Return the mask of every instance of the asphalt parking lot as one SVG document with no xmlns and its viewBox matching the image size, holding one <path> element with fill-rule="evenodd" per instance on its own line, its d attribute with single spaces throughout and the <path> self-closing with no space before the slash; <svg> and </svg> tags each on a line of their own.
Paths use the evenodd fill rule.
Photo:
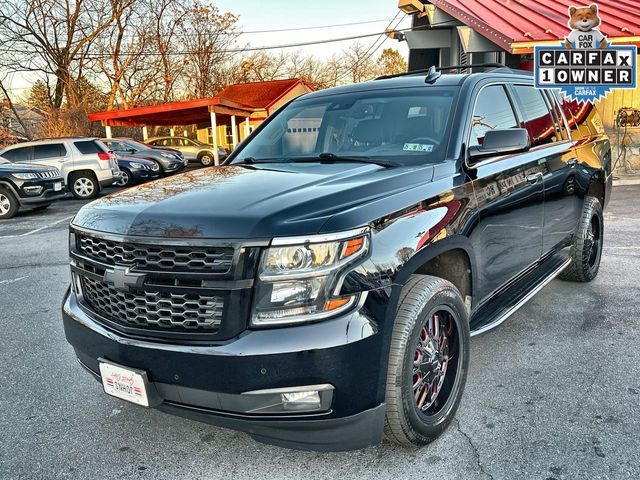
<svg viewBox="0 0 640 480">
<path fill-rule="evenodd" d="M 407 450 L 387 443 L 363 451 L 332 454 L 291 451 L 256 443 L 247 435 L 185 420 L 127 404 L 103 394 L 101 386 L 79 367 L 70 346 L 65 342 L 60 315 L 60 301 L 69 281 L 66 225 L 83 202 L 63 199 L 44 212 L 26 212 L 0 224 L 0 479 L 40 478 L 261 479 L 335 478 L 348 479 L 521 479 L 640 479 L 640 242 L 640 214 L 637 210 L 640 186 L 617 186 L 606 214 L 605 246 L 600 275 L 593 283 L 584 285 L 554 281 L 500 328 L 472 339 L 472 363 L 465 394 L 455 423 L 436 443 L 418 450 Z"/>
</svg>

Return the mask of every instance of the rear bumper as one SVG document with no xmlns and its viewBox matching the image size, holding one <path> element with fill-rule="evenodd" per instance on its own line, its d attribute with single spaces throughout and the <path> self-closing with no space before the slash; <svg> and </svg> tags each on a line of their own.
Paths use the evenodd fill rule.
<svg viewBox="0 0 640 480">
<path fill-rule="evenodd" d="M 381 337 L 365 317 L 357 312 L 335 320 L 287 329 L 248 331 L 236 338 L 216 345 L 162 344 L 125 337 L 99 324 L 79 306 L 74 295 L 66 295 L 63 307 L 63 319 L 66 336 L 82 365 L 99 380 L 99 358 L 147 372 L 152 387 L 159 400 L 155 408 L 165 412 L 223 427 L 246 432 L 258 441 L 296 449 L 328 451 L 340 451 L 364 448 L 379 443 L 383 436 L 384 410 L 384 377 L 381 366 Z M 241 408 L 247 393 L 264 389 L 311 385 L 329 384 L 335 387 L 330 408 L 312 413 L 289 412 L 274 414 L 257 414 Z"/>
</svg>

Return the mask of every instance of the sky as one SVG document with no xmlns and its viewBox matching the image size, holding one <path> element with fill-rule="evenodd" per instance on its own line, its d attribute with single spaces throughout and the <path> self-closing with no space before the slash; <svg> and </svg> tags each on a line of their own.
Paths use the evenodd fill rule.
<svg viewBox="0 0 640 480">
<path fill-rule="evenodd" d="M 239 16 L 239 29 L 246 32 L 309 27 L 303 30 L 261 33 L 248 33 L 241 36 L 238 43 L 254 47 L 279 45 L 339 38 L 378 33 L 384 31 L 398 12 L 398 0 L 323 0 L 296 2 L 281 0 L 212 0 L 222 12 L 229 11 Z M 358 41 L 367 47 L 376 46 L 376 54 L 389 47 L 398 49 L 406 58 L 408 54 L 407 42 L 397 42 L 386 37 L 380 38 L 376 35 L 358 40 L 354 40 L 285 49 L 286 53 L 299 50 L 308 55 L 325 58 L 346 48 L 351 44 Z M 17 74 L 9 77 L 9 88 L 12 95 L 19 98 L 26 92 L 30 84 L 35 78 Z M 411 22 L 410 17 L 401 13 L 391 25 L 398 28 L 408 28 Z M 313 27 L 369 21 L 376 22 L 328 28 L 313 28 Z M 281 50 L 271 50 L 272 54 Z"/>
</svg>

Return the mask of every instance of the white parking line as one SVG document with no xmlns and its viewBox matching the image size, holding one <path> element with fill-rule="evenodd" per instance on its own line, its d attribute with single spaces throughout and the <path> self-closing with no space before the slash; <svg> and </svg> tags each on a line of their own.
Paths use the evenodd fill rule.
<svg viewBox="0 0 640 480">
<path fill-rule="evenodd" d="M 23 237 L 28 236 L 43 230 L 54 226 L 58 224 L 63 222 L 68 221 L 74 217 L 73 215 L 56 221 L 52 223 L 24 233 L 15 235 L 0 236 L 0 239 Z"/>
<path fill-rule="evenodd" d="M 0 285 L 9 284 L 18 282 L 27 278 L 29 278 L 29 276 L 22 276 L 24 277 L 20 277 L 12 279 L 4 280 L 0 280 Z"/>
</svg>

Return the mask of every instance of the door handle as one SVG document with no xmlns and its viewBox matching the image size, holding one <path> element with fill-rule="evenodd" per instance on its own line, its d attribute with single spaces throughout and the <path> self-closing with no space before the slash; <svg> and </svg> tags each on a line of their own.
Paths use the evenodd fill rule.
<svg viewBox="0 0 640 480">
<path fill-rule="evenodd" d="M 575 168 L 577 164 L 578 163 L 577 158 L 572 158 L 567 161 L 567 166 L 568 164 L 569 168 Z"/>
<path fill-rule="evenodd" d="M 540 172 L 535 172 L 537 173 L 532 173 L 528 175 L 527 174 L 526 180 L 531 184 L 535 184 L 539 182 L 543 178 L 543 174 Z"/>
</svg>

